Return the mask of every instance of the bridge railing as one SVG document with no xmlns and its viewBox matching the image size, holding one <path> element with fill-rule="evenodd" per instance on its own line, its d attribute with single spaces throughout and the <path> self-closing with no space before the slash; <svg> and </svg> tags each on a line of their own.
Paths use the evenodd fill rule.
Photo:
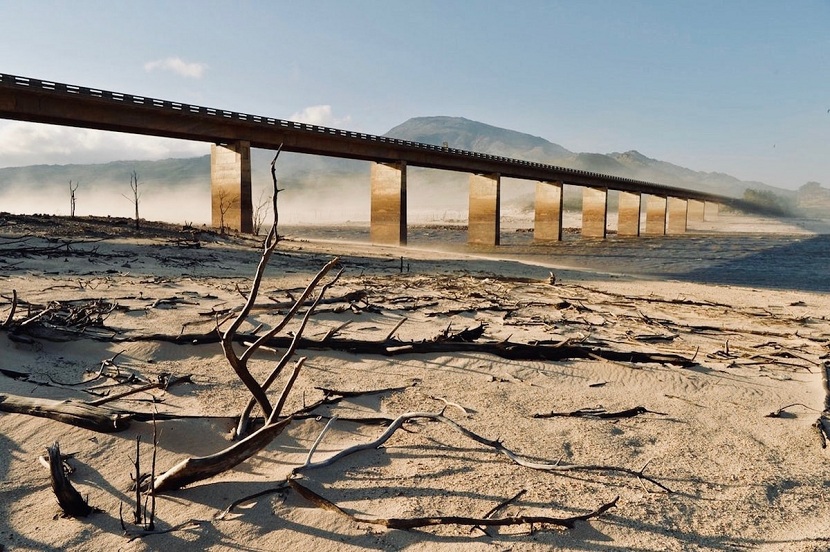
<svg viewBox="0 0 830 552">
<path fill-rule="evenodd" d="M 669 192 L 674 188 L 665 185 L 617 176 L 524 160 L 394 138 L 345 130 L 299 122 L 273 118 L 141 96 L 73 85 L 7 74 L 0 73 L 0 85 L 7 85 L 25 87 L 47 91 L 96 98 L 101 100 L 168 110 L 211 118 L 225 118 L 257 125 L 276 126 L 302 132 L 325 134 L 358 140 L 385 143 L 415 150 L 426 150 L 449 155 L 471 157 L 508 165 L 529 167 L 612 182 L 636 185 L 644 185 Z"/>
</svg>

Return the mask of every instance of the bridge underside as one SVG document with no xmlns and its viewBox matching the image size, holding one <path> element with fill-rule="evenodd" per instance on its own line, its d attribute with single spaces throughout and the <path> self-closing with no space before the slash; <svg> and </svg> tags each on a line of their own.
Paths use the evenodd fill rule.
<svg viewBox="0 0 830 552">
<path fill-rule="evenodd" d="M 250 143 L 242 141 L 228 144 L 211 145 L 212 226 L 222 230 L 229 229 L 246 233 L 253 232 Z M 644 223 L 644 235 L 685 234 L 690 222 L 699 222 L 716 217 L 718 204 L 712 202 L 646 194 L 644 211 L 641 193 L 619 191 L 617 234 L 622 237 L 639 237 Z M 403 162 L 391 163 L 373 163 L 370 171 L 371 199 L 370 239 L 373 244 L 400 246 L 407 244 L 407 164 Z M 471 174 L 469 180 L 468 242 L 472 244 L 500 245 L 501 176 L 497 174 Z M 541 181 L 536 184 L 534 228 L 534 240 L 538 242 L 561 241 L 563 237 L 563 181 Z M 583 191 L 581 236 L 602 239 L 607 237 L 609 201 L 607 188 L 585 186 Z"/>
</svg>

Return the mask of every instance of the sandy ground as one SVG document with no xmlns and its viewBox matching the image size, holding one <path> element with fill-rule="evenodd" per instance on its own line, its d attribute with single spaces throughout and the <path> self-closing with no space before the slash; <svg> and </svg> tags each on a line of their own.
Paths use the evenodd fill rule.
<svg viewBox="0 0 830 552">
<path fill-rule="evenodd" d="M 278 305 L 297 295 L 328 258 L 340 255 L 345 272 L 327 294 L 335 298 L 363 290 L 365 299 L 324 304 L 306 329 L 305 336 L 320 339 L 335 328 L 340 337 L 382 342 L 391 332 L 401 341 L 422 341 L 484 323 L 483 343 L 577 343 L 610 351 L 665 353 L 691 360 L 691 365 L 587 359 L 559 361 L 513 360 L 473 351 L 385 356 L 316 349 L 298 351 L 308 358 L 285 408 L 289 413 L 322 397 L 319 387 L 356 392 L 403 386 L 401 390 L 359 396 L 315 412 L 322 417 L 295 421 L 263 451 L 229 472 L 157 498 L 156 529 L 167 530 L 194 519 L 185 529 L 129 540 L 119 520 L 120 506 L 129 530 L 134 497 L 130 489 L 137 435 L 142 437 L 142 466 L 149 466 L 153 424 L 135 421 L 121 433 L 100 433 L 25 414 L 0 413 L 0 550 L 578 550 L 826 550 L 830 545 L 830 467 L 814 426 L 826 399 L 821 374 L 830 356 L 830 297 L 827 293 L 830 246 L 815 220 L 797 226 L 726 216 L 684 237 L 602 242 L 569 240 L 551 249 L 525 251 L 378 247 L 353 242 L 294 238 L 282 242 L 265 275 L 258 308 L 243 329 L 274 327 L 285 310 Z M 87 401 L 128 388 L 116 381 L 114 365 L 97 378 L 103 360 L 115 357 L 118 375 L 152 380 L 162 373 L 192 376 L 193 383 L 142 393 L 111 404 L 120 409 L 181 415 L 180 419 L 159 422 L 158 473 L 188 456 L 209 455 L 229 445 L 230 428 L 248 397 L 217 344 L 137 339 L 145 335 L 211 332 L 215 318 L 209 313 L 240 306 L 260 256 L 255 241 L 197 232 L 200 248 L 187 248 L 189 235 L 174 228 L 148 228 L 138 233 L 121 227 L 8 217 L 0 227 L 0 323 L 7 318 L 14 289 L 21 304 L 12 322 L 18 324 L 51 303 L 60 313 L 96 304 L 100 313 L 118 305 L 80 335 L 53 319 L 30 344 L 12 340 L 0 330 L 0 368 L 30 374 L 26 379 L 0 375 L 0 394 Z M 440 411 L 448 401 L 447 415 L 463 426 L 533 461 L 606 468 L 554 473 L 526 468 L 438 423 L 422 421 L 405 426 L 381 448 L 365 451 L 304 476 L 303 483 L 351 513 L 383 517 L 454 515 L 479 517 L 522 490 L 523 495 L 493 516 L 538 515 L 565 517 L 587 513 L 619 496 L 615 508 L 570 530 L 527 524 L 484 531 L 451 525 L 406 531 L 382 528 L 315 507 L 295 493 L 269 494 L 246 502 L 221 521 L 215 516 L 235 500 L 273 487 L 303 460 L 331 414 L 346 417 L 396 416 L 410 411 Z M 101 512 L 79 519 L 62 517 L 39 457 L 56 440 L 72 457 L 72 483 Z M 315 460 L 380 435 L 382 426 L 338 420 L 317 449 Z M 600 408 L 612 412 L 639 406 L 650 411 L 631 418 L 564 417 L 538 418 L 533 414 Z M 281 352 L 261 351 L 252 361 L 254 375 L 264 379 Z M 606 467 L 640 470 L 672 491 Z"/>
</svg>

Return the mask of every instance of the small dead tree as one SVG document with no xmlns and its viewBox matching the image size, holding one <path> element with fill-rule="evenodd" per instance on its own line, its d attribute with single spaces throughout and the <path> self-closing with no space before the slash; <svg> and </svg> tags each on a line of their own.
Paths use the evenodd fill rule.
<svg viewBox="0 0 830 552">
<path fill-rule="evenodd" d="M 219 205 L 220 225 L 219 224 L 220 235 L 224 235 L 226 229 L 225 220 L 225 216 L 231 207 L 231 203 L 228 192 L 223 189 L 218 192 Z"/>
<path fill-rule="evenodd" d="M 263 449 L 291 423 L 292 417 L 279 418 L 286 400 L 305 360 L 301 357 L 295 365 L 275 403 L 271 402 L 267 394 L 269 388 L 292 358 L 309 318 L 326 291 L 339 278 L 339 273 L 321 289 L 314 302 L 307 310 L 300 327 L 295 333 L 294 342 L 262 384 L 249 371 L 248 362 L 253 354 L 290 322 L 308 297 L 328 272 L 339 264 L 339 259 L 333 259 L 321 269 L 294 306 L 275 327 L 258 338 L 240 356 L 234 349 L 235 338 L 241 326 L 247 319 L 255 304 L 266 267 L 277 245 L 277 212 L 276 205 L 277 189 L 274 168 L 279 151 L 271 164 L 274 190 L 273 199 L 274 222 L 264 242 L 262 254 L 245 304 L 231 325 L 222 335 L 221 343 L 226 359 L 238 377 L 249 391 L 251 404 L 244 410 L 247 414 L 257 405 L 265 416 L 265 424 L 224 450 L 208 456 L 186 458 L 155 479 L 151 488 L 153 493 L 164 492 L 211 477 L 234 467 Z M 243 416 L 239 426 L 247 425 L 247 416 Z"/>
<path fill-rule="evenodd" d="M 139 191 L 139 177 L 136 171 L 134 169 L 130 175 L 130 187 L 132 191 L 132 197 L 122 194 L 123 198 L 124 197 L 134 205 L 135 226 L 136 230 L 140 229 L 139 205 L 142 194 Z"/>
<path fill-rule="evenodd" d="M 76 182 L 74 186 L 73 185 L 72 180 L 69 180 L 70 200 L 70 215 L 73 219 L 75 215 L 76 201 L 76 197 L 75 193 L 79 186 L 79 182 Z"/>
<path fill-rule="evenodd" d="M 272 201 L 272 196 L 270 195 L 266 197 L 266 189 L 261 191 L 258 202 L 254 207 L 253 220 L 253 229 L 254 235 L 259 235 L 263 224 L 268 215 L 270 209 L 269 205 Z"/>
</svg>

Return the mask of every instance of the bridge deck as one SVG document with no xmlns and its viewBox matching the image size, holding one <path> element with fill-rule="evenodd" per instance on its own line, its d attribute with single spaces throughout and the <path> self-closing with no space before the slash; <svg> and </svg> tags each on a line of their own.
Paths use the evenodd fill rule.
<svg viewBox="0 0 830 552">
<path fill-rule="evenodd" d="M 4 74 L 0 74 L 0 118 L 216 143 L 250 142 L 251 147 L 276 150 L 281 144 L 285 151 L 387 163 L 402 162 L 414 166 L 540 181 L 561 182 L 574 185 L 732 204 L 728 197 L 631 179 L 533 162 L 332 128 L 146 97 Z"/>
</svg>

